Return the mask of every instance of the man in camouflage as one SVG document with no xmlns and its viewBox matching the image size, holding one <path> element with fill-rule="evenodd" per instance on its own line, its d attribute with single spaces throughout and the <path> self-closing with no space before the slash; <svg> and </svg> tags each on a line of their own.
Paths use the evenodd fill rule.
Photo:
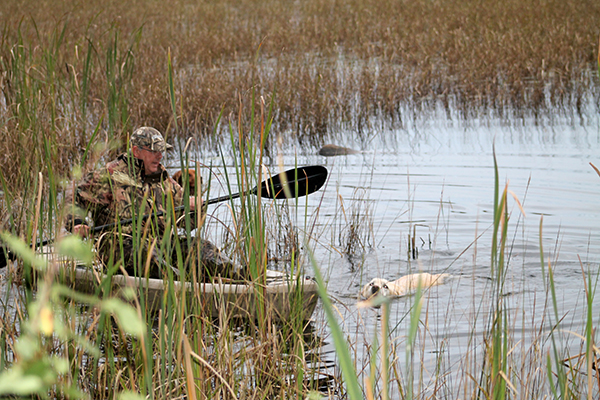
<svg viewBox="0 0 600 400">
<path fill-rule="evenodd" d="M 190 241 L 185 238 L 179 239 L 175 233 L 177 229 L 176 224 L 170 223 L 170 217 L 167 211 L 184 204 L 184 189 L 171 178 L 161 162 L 165 151 L 171 148 L 157 129 L 142 126 L 133 133 L 130 140 L 131 149 L 110 162 L 104 167 L 90 173 L 76 186 L 73 200 L 77 209 L 82 211 L 67 215 L 67 228 L 83 237 L 89 236 L 89 228 L 84 217 L 88 216 L 96 226 L 109 224 L 133 218 L 133 223 L 118 225 L 110 231 L 102 233 L 97 242 L 98 252 L 105 265 L 116 265 L 120 259 L 128 274 L 161 278 L 169 270 L 178 273 L 181 264 L 190 273 L 196 273 L 200 280 L 208 280 L 215 276 L 232 277 L 238 272 L 230 261 L 210 242 L 194 238 Z M 189 196 L 190 210 L 202 209 L 201 197 Z M 181 250 L 182 259 L 180 264 L 175 248 L 177 239 Z M 145 215 L 152 215 L 144 220 L 139 224 L 140 218 Z M 193 224 L 196 220 L 195 215 L 190 219 Z"/>
</svg>

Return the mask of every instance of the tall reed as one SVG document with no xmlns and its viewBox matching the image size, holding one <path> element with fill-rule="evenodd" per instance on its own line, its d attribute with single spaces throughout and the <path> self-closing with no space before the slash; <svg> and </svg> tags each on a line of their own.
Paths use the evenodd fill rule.
<svg viewBox="0 0 600 400">
<path fill-rule="evenodd" d="M 598 360 L 597 332 L 593 329 L 596 313 L 594 301 L 599 281 L 595 272 L 582 270 L 585 298 L 582 329 L 575 331 L 565 321 L 567 314 L 559 308 L 559 296 L 552 263 L 545 261 L 545 250 L 542 244 L 542 226 L 540 222 L 540 265 L 544 280 L 542 307 L 534 304 L 534 317 L 529 308 L 521 309 L 515 302 L 514 282 L 515 266 L 511 261 L 512 249 L 509 226 L 513 218 L 508 206 L 510 198 L 514 198 L 515 210 L 525 218 L 525 211 L 517 196 L 510 191 L 508 184 L 501 188 L 498 165 L 494 156 L 494 197 L 489 271 L 490 285 L 481 298 L 474 294 L 473 305 L 465 322 L 470 328 L 466 346 L 447 344 L 460 342 L 459 337 L 444 337 L 434 308 L 446 305 L 448 314 L 465 313 L 463 309 L 454 310 L 464 293 L 460 289 L 449 299 L 427 294 L 431 289 L 417 291 L 414 296 L 391 301 L 381 298 L 358 303 L 358 310 L 348 310 L 346 314 L 351 315 L 366 308 L 381 307 L 373 321 L 374 334 L 354 337 L 342 328 L 349 323 L 341 319 L 342 311 L 336 313 L 317 265 L 313 265 L 321 287 L 320 292 L 342 373 L 338 383 L 350 398 L 385 399 L 389 396 L 410 399 L 446 397 L 477 398 L 529 398 L 536 397 L 571 398 L 593 398 L 600 389 L 600 381 L 594 369 Z M 395 322 L 390 327 L 389 312 L 391 306 L 396 310 Z M 353 357 L 361 345 L 368 358 Z M 372 328 L 370 324 L 356 329 L 366 333 Z M 571 338 L 581 342 L 580 346 L 571 346 Z M 525 327 L 527 319 L 532 321 L 532 327 Z M 447 324 L 456 323 L 448 316 Z M 429 325 L 438 326 L 430 330 Z"/>
<path fill-rule="evenodd" d="M 599 8 L 597 2 L 416 2 L 399 4 L 387 1 L 282 3 L 277 1 L 208 3 L 121 1 L 79 4 L 6 0 L 2 3 L 0 47 L 1 88 L 0 165 L 2 228 L 21 238 L 3 237 L 16 249 L 41 238 L 60 238 L 64 182 L 125 149 L 127 133 L 135 126 L 154 125 L 168 136 L 206 138 L 235 149 L 234 176 L 227 175 L 230 190 L 250 187 L 263 179 L 261 160 L 275 151 L 274 129 L 282 141 L 295 140 L 307 147 L 320 143 L 330 134 L 350 127 L 366 143 L 372 127 L 400 126 L 441 106 L 450 118 L 489 115 L 521 118 L 551 116 L 558 110 L 568 116 L 585 115 L 588 98 L 598 98 L 594 69 Z M 307 367 L 304 323 L 299 316 L 282 327 L 265 318 L 242 331 L 225 312 L 216 322 L 204 317 L 204 305 L 199 297 L 167 290 L 158 313 L 152 311 L 143 293 L 139 293 L 135 311 L 120 317 L 121 305 L 110 300 L 110 275 L 119 272 L 119 259 L 110 262 L 95 297 L 79 297 L 54 283 L 54 278 L 31 253 L 22 249 L 18 266 L 28 285 L 15 297 L 6 291 L 0 331 L 0 366 L 11 373 L 41 369 L 24 343 L 43 350 L 43 366 L 57 366 L 41 385 L 28 387 L 34 393 L 59 397 L 72 390 L 107 399 L 116 391 L 157 397 L 304 396 L 315 371 Z M 474 397 L 508 397 L 514 394 L 520 372 L 528 370 L 515 362 L 510 328 L 512 316 L 503 298 L 506 269 L 507 190 L 500 194 L 496 172 L 493 251 L 490 263 L 493 288 L 482 363 L 465 371 L 464 391 Z M 276 250 L 291 260 L 294 272 L 302 269 L 297 237 L 280 222 L 290 210 L 246 196 L 233 216 L 227 244 L 238 261 L 249 264 L 252 277 L 260 282 L 274 246 L 270 230 L 274 225 L 289 236 L 289 248 Z M 587 324 L 583 337 L 586 365 L 582 373 L 574 362 L 565 369 L 552 265 L 540 253 L 553 314 L 552 351 L 547 353 L 546 370 L 529 372 L 538 390 L 552 396 L 575 397 L 591 391 L 592 363 L 597 352 L 593 329 L 594 284 L 586 274 Z M 354 397 L 374 392 L 380 382 L 384 398 L 389 390 L 384 385 L 393 370 L 393 384 L 410 397 L 420 397 L 415 373 L 401 374 L 402 366 L 395 362 L 370 369 L 369 384 L 361 386 L 354 360 L 343 354 L 346 389 Z M 387 319 L 383 321 L 380 359 L 415 348 L 419 335 L 428 333 L 418 319 L 428 316 L 417 295 L 410 315 L 409 344 L 388 341 Z M 181 242 L 165 237 L 160 250 L 181 252 Z M 145 332 L 125 325 L 141 316 Z M 133 228 L 136 241 L 145 239 L 141 223 Z M 343 332 L 335 334 L 340 353 L 345 351 Z M 405 357 L 405 368 L 412 368 L 419 353 Z M 143 270 L 146 260 L 136 254 L 136 265 Z M 531 365 L 539 361 L 539 353 L 532 350 Z M 80 302 L 94 306 L 77 313 Z M 444 381 L 441 367 L 434 378 Z M 189 167 L 189 159 L 182 158 L 181 167 Z M 38 326 L 31 316 L 46 322 Z M 181 262 L 175 267 L 185 276 Z M 8 283 L 21 284 L 20 276 Z M 328 310 L 330 324 L 337 323 Z M 186 232 L 193 225 L 187 217 Z"/>
<path fill-rule="evenodd" d="M 175 289 L 173 282 L 179 278 L 199 285 L 199 276 L 183 264 L 183 240 L 192 243 L 205 237 L 203 213 L 185 214 L 185 238 L 166 234 L 154 244 L 163 254 L 178 253 L 173 267 L 179 275 L 167 268 L 165 292 L 156 311 L 143 289 L 125 296 L 134 306 L 124 305 L 111 296 L 111 277 L 122 272 L 123 242 L 116 243 L 121 252 L 106 263 L 94 295 L 85 297 L 58 283 L 68 276 L 74 264 L 61 257 L 48 267 L 43 259 L 36 258 L 31 250 L 24 251 L 25 244 L 49 237 L 56 237 L 56 247 L 63 256 L 91 261 L 92 251 L 71 237 L 61 238 L 63 212 L 58 206 L 73 200 L 63 194 L 56 171 L 48 168 L 48 179 L 36 181 L 37 201 L 32 204 L 34 219 L 26 218 L 26 231 L 32 233 L 22 241 L 6 234 L 3 238 L 20 256 L 16 265 L 32 284 L 21 298 L 20 279 L 14 280 L 5 300 L 7 306 L 16 292 L 14 307 L 4 307 L 0 322 L 0 363 L 4 368 L 0 376 L 0 392 L 9 395 L 27 394 L 35 397 L 110 398 L 117 394 L 138 398 L 226 398 L 303 397 L 316 379 L 318 365 L 311 366 L 309 342 L 314 340 L 307 332 L 305 309 L 300 289 L 289 292 L 290 320 L 278 322 L 264 298 L 255 305 L 261 318 L 240 323 L 225 306 L 216 321 L 208 314 L 206 299 L 200 294 Z M 239 205 L 231 203 L 233 221 L 226 245 L 233 259 L 246 265 L 257 290 L 264 288 L 271 249 L 275 249 L 267 232 L 282 228 L 282 216 L 289 214 L 288 203 L 263 205 L 260 196 L 247 195 Z M 270 114 L 264 111 L 258 130 L 236 136 L 231 126 L 235 164 L 229 192 L 237 188 L 245 191 L 267 178 L 260 163 L 265 137 L 270 131 Z M 141 275 L 148 262 L 142 250 L 148 239 L 148 233 L 140 217 L 132 223 L 131 232 L 137 250 L 133 256 L 134 267 Z M 278 257 L 289 256 L 288 266 L 291 282 L 302 286 L 302 257 L 294 240 Z M 23 346 L 35 340 L 42 344 L 40 351 L 48 371 L 40 370 L 32 357 L 40 352 L 23 354 Z M 62 316 L 62 321 L 39 328 L 36 321 L 39 312 Z M 189 167 L 189 160 L 184 150 L 180 162 L 182 167 Z M 35 327 L 34 331 L 20 333 L 18 327 L 31 325 Z M 173 97 L 173 120 L 178 121 L 177 108 Z M 27 379 L 43 379 L 34 386 L 27 384 Z M 139 209 L 136 216 L 147 214 L 152 210 Z M 199 228 L 196 236 L 190 235 L 194 225 Z M 172 214 L 171 203 L 167 201 L 167 215 Z M 175 123 L 175 129 L 185 129 L 185 124 Z M 95 154 L 90 154 L 89 160 L 103 159 Z M 168 81 L 173 88 L 174 78 L 169 73 Z M 94 153 L 92 143 L 85 147 Z M 301 230 L 309 232 L 311 227 L 305 226 Z M 41 328 L 46 334 L 38 337 Z"/>
</svg>

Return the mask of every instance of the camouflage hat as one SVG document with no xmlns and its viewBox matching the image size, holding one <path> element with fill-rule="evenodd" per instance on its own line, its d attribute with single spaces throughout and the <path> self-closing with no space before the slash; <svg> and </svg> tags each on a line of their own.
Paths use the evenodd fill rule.
<svg viewBox="0 0 600 400">
<path fill-rule="evenodd" d="M 135 130 L 132 135 L 130 140 L 131 146 L 143 147 L 152 151 L 158 151 L 163 152 L 172 148 L 172 146 L 165 141 L 162 135 L 159 131 L 154 128 L 150 127 L 142 127 Z"/>
</svg>

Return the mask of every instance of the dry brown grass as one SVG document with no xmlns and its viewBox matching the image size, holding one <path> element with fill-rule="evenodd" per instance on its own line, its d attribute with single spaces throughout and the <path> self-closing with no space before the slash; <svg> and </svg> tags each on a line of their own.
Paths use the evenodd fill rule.
<svg viewBox="0 0 600 400">
<path fill-rule="evenodd" d="M 116 140 L 118 148 L 132 127 L 146 124 L 183 137 L 210 134 L 222 109 L 225 116 L 249 115 L 252 94 L 274 104 L 275 128 L 302 143 L 319 143 L 322 134 L 348 127 L 362 133 L 372 128 L 372 119 L 395 126 L 439 104 L 462 115 L 537 116 L 563 109 L 581 111 L 591 95 L 598 98 L 595 70 L 600 4 L 595 1 L 398 1 L 239 1 L 140 1 L 72 2 L 5 0 L 0 8 L 0 65 L 4 98 L 0 110 L 3 121 L 0 166 L 13 185 L 23 183 L 21 159 L 31 160 L 35 171 L 52 164 L 55 171 L 66 175 L 72 165 L 80 160 L 94 128 L 101 121 L 99 139 Z M 176 132 L 168 91 L 167 62 L 169 50 L 173 61 L 178 123 Z M 48 137 L 52 155 L 42 155 L 43 136 Z M 247 110 L 239 113 L 240 101 Z"/>
</svg>

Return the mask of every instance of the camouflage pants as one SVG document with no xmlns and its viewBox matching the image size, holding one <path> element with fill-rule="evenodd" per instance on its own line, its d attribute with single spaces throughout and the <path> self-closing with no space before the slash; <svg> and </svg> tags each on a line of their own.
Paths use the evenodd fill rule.
<svg viewBox="0 0 600 400">
<path fill-rule="evenodd" d="M 186 238 L 179 238 L 179 245 L 181 257 L 179 257 L 174 242 L 169 250 L 162 249 L 158 242 L 153 246 L 150 240 L 138 240 L 136 244 L 130 235 L 120 235 L 116 233 L 109 233 L 100 238 L 96 246 L 100 257 L 105 266 L 113 266 L 121 263 L 128 275 L 162 279 L 168 276 L 170 270 L 176 280 L 180 278 L 182 267 L 189 281 L 194 277 L 200 282 L 209 282 L 218 277 L 233 279 L 244 279 L 243 274 L 240 267 L 236 265 L 213 244 L 206 240 L 193 239 L 189 244 Z"/>
</svg>

